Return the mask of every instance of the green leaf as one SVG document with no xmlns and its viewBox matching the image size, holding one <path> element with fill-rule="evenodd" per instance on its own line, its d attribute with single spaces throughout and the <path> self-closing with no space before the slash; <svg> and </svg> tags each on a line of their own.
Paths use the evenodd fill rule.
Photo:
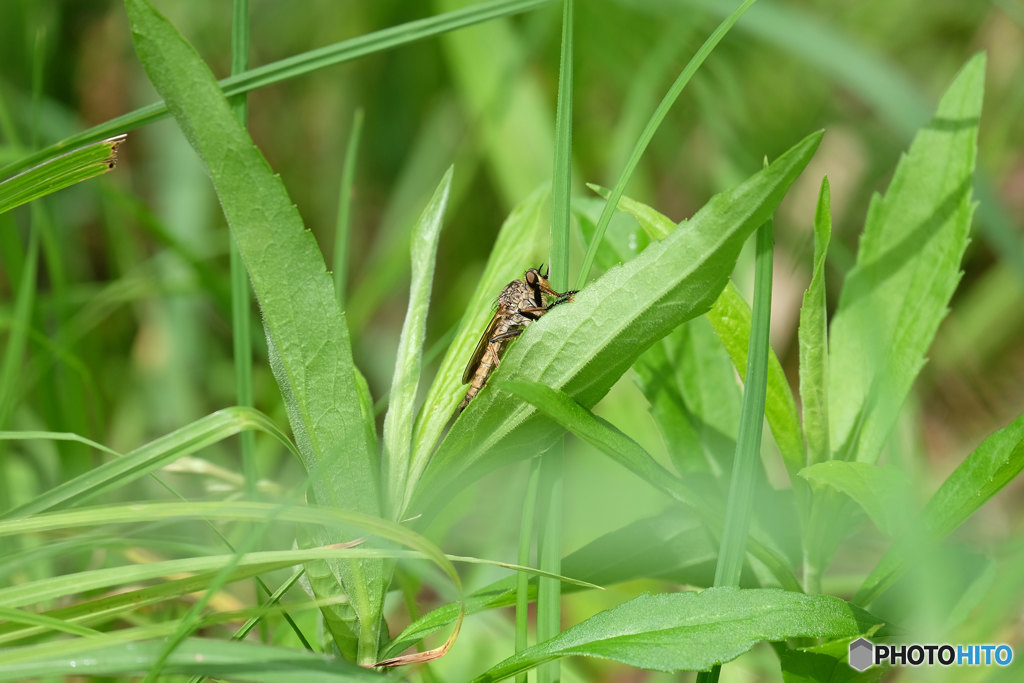
<svg viewBox="0 0 1024 683">
<path fill-rule="evenodd" d="M 591 656 L 616 661 L 640 668 L 670 672 L 684 670 L 709 670 L 712 666 L 734 659 L 760 641 L 777 641 L 795 637 L 841 638 L 862 632 L 864 615 L 842 600 L 829 596 L 812 596 L 773 589 L 712 588 L 699 593 L 646 594 L 588 619 L 557 636 L 500 663 L 474 680 L 480 682 L 502 680 L 553 659 L 573 655 Z"/>
<path fill-rule="evenodd" d="M 803 445 L 795 401 L 784 372 L 773 350 L 769 349 L 768 385 L 765 414 L 790 475 L 794 476 L 804 464 Z M 731 280 L 715 304 L 706 315 L 740 375 L 746 375 L 747 347 L 750 335 L 750 308 Z M 619 209 L 633 216 L 653 239 L 662 239 L 675 229 L 672 220 L 652 208 L 627 197 L 619 199 Z M 707 407 L 713 410 L 727 410 L 730 414 L 721 417 L 731 420 L 731 401 L 723 401 L 717 396 Z M 703 364 L 709 358 L 704 355 L 698 360 L 696 374 L 702 376 L 707 367 Z M 694 410 L 698 420 L 708 417 L 698 405 Z M 609 191 L 591 184 L 593 190 L 606 197 Z M 737 391 L 737 412 L 734 424 L 738 424 L 738 395 Z M 723 433 L 734 434 L 736 429 L 727 429 Z M 690 391 L 687 396 L 697 395 Z M 708 348 L 707 353 L 714 353 Z"/>
<path fill-rule="evenodd" d="M 491 381 L 506 379 L 538 381 L 564 391 L 584 407 L 592 407 L 646 349 L 682 322 L 706 311 L 724 287 L 743 242 L 756 226 L 765 221 L 818 146 L 820 132 L 807 137 L 780 158 L 736 188 L 716 196 L 683 227 L 627 263 L 611 270 L 574 297 L 576 302 L 557 307 L 527 329 L 509 350 Z M 491 386 L 480 393 L 460 416 L 434 456 L 420 485 L 420 506 L 429 507 L 429 497 L 442 495 L 453 479 L 470 471 L 471 476 L 513 459 L 540 453 L 561 431 L 534 416 L 535 409 Z"/>
<path fill-rule="evenodd" d="M 191 638 L 182 642 L 162 665 L 161 673 L 171 675 L 201 675 L 219 679 L 240 680 L 273 683 L 283 683 L 300 679 L 308 683 L 323 682 L 341 683 L 394 680 L 340 659 L 297 649 L 288 649 L 255 643 L 218 639 Z M 65 640 L 9 650 L 0 655 L 0 680 L 36 680 L 46 677 L 144 676 L 157 660 L 164 644 L 162 639 L 127 643 L 118 633 L 99 637 Z"/>
<path fill-rule="evenodd" d="M 954 530 L 1011 481 L 1024 469 L 1024 414 L 1011 424 L 987 438 L 975 451 L 971 453 L 943 483 L 928 502 L 922 512 L 918 528 L 923 529 L 925 534 L 935 539 L 943 538 Z M 855 600 L 859 604 L 868 604 L 894 583 L 904 570 L 905 560 L 897 543 L 883 558 L 858 590 Z"/>
<path fill-rule="evenodd" d="M 416 396 L 420 378 L 427 317 L 435 268 L 437 246 L 450 193 L 454 169 L 450 167 L 441 180 L 412 233 L 410 297 L 399 343 L 388 408 L 383 427 L 385 482 L 389 492 L 389 511 L 396 516 L 400 514 L 405 498 L 405 488 L 409 471 Z"/>
<path fill-rule="evenodd" d="M 0 183 L 0 214 L 10 210 L 15 207 L 110 171 L 117 165 L 117 149 L 127 136 L 122 134 L 117 136 L 85 146 L 49 159 Z"/>
<path fill-rule="evenodd" d="M 1020 416 L 1008 426 L 990 436 L 971 453 L 942 484 L 925 506 L 923 514 L 932 533 L 939 537 L 947 535 L 954 530 L 1018 475 L 1024 467 L 1024 416 Z"/>
<path fill-rule="evenodd" d="M 825 262 L 831 233 L 830 190 L 828 178 L 824 177 L 822 181 L 814 222 L 814 255 L 812 277 L 803 298 L 798 332 L 799 346 L 800 392 L 803 410 L 803 426 L 809 464 L 823 462 L 829 458 L 828 384 L 827 308 L 826 301 Z"/>
<path fill-rule="evenodd" d="M 759 227 L 756 236 L 754 303 L 744 378 L 744 391 L 740 422 L 732 468 L 718 562 L 716 567 L 715 586 L 738 586 L 745 558 L 753 513 L 753 495 L 762 465 L 760 455 L 766 399 L 770 349 L 769 338 L 774 250 L 773 223 L 771 219 Z M 717 679 L 717 672 L 713 671 L 710 678 Z"/>
<path fill-rule="evenodd" d="M 276 177 L 242 125 L 238 122 L 211 71 L 174 27 L 145 0 L 125 0 L 135 47 L 147 74 L 209 172 L 223 210 L 248 271 L 262 311 L 272 369 L 284 397 L 292 428 L 317 501 L 370 514 L 380 514 L 378 456 L 367 435 L 345 319 L 334 293 L 333 284 L 313 235 L 307 231 L 280 178 Z M 347 564 L 340 569 L 361 622 L 362 664 L 373 662 L 384 592 L 381 565 L 372 562 Z"/>
<path fill-rule="evenodd" d="M 977 150 L 977 133 L 984 82 L 985 56 L 979 53 L 967 63 L 943 97 L 931 122 L 917 134 L 907 155 L 901 159 L 885 198 L 873 198 L 858 252 L 856 266 L 847 274 L 829 336 L 831 346 L 829 390 L 830 441 L 839 458 L 873 462 L 877 459 L 918 372 L 959 279 L 959 266 L 966 244 L 972 215 L 971 188 Z"/>
<path fill-rule="evenodd" d="M 816 486 L 828 486 L 847 495 L 863 509 L 883 534 L 892 537 L 906 530 L 906 521 L 916 512 L 912 508 L 912 485 L 905 473 L 892 466 L 879 466 L 866 463 L 838 461 L 828 461 L 809 466 L 800 472 L 801 477 Z"/>
</svg>

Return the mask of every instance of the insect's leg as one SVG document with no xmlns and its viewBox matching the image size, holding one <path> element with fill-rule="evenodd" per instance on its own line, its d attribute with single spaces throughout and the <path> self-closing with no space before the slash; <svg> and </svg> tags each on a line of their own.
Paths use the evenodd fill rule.
<svg viewBox="0 0 1024 683">
<path fill-rule="evenodd" d="M 516 337 L 520 335 L 523 331 L 523 329 L 514 329 L 507 332 L 500 334 L 494 336 L 490 338 L 489 343 L 493 343 L 499 341 Z"/>
<path fill-rule="evenodd" d="M 522 308 L 518 309 L 519 314 L 532 320 L 538 320 L 543 313 L 548 309 L 548 306 L 543 306 L 537 307 Z"/>
<path fill-rule="evenodd" d="M 579 290 L 573 290 L 561 295 L 555 300 L 542 307 L 520 308 L 519 313 L 534 320 L 539 319 L 540 315 L 557 305 L 573 301 L 573 295 Z"/>
</svg>

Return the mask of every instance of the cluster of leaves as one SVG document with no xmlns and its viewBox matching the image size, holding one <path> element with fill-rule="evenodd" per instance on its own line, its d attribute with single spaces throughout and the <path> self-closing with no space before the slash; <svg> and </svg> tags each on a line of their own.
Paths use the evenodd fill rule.
<svg viewBox="0 0 1024 683">
<path fill-rule="evenodd" d="M 127 0 L 135 46 L 148 75 L 209 172 L 260 305 L 273 370 L 287 407 L 294 443 L 258 411 L 239 407 L 210 416 L 64 484 L 3 516 L 0 535 L 174 518 L 285 520 L 303 524 L 316 549 L 252 553 L 259 537 L 227 556 L 76 574 L 0 590 L 0 603 L 9 621 L 0 639 L 14 642 L 62 631 L 80 638 L 15 648 L 0 654 L 0 678 L 71 673 L 119 674 L 147 670 L 271 679 L 273 670 L 343 680 L 386 677 L 301 652 L 190 638 L 201 623 L 202 600 L 178 623 L 99 634 L 92 627 L 141 605 L 276 569 L 305 562 L 308 583 L 335 643 L 347 659 L 366 665 L 394 656 L 453 622 L 456 635 L 463 614 L 513 604 L 516 594 L 512 578 L 463 597 L 451 560 L 425 538 L 390 520 L 436 513 L 450 489 L 521 458 L 543 452 L 568 429 L 667 495 L 670 505 L 663 514 L 608 534 L 564 560 L 563 573 L 593 585 L 646 576 L 705 586 L 725 533 L 722 522 L 729 506 L 758 506 L 760 522 L 751 528 L 743 587 L 637 597 L 491 667 L 478 680 L 502 680 L 559 657 L 584 654 L 663 671 L 702 670 L 732 659 L 760 641 L 780 642 L 780 661 L 789 674 L 841 667 L 847 642 L 907 616 L 886 600 L 922 553 L 964 521 L 1024 467 L 1024 419 L 991 436 L 952 474 L 922 510 L 907 514 L 903 475 L 877 463 L 955 288 L 972 213 L 970 196 L 984 68 L 982 56 L 965 66 L 897 169 L 887 195 L 873 201 L 855 267 L 847 276 L 831 327 L 826 324 L 824 268 L 830 233 L 828 184 L 823 184 L 815 224 L 814 275 L 801 311 L 801 413 L 776 359 L 769 357 L 765 416 L 794 487 L 738 502 L 724 495 L 741 414 L 732 372 L 746 375 L 752 312 L 729 278 L 743 243 L 774 211 L 817 147 L 821 134 L 813 134 L 678 226 L 652 208 L 623 197 L 612 204 L 635 219 L 633 239 L 603 240 L 598 262 L 610 266 L 569 305 L 556 308 L 517 339 L 484 393 L 444 432 L 461 391 L 459 378 L 495 291 L 541 257 L 519 246 L 542 244 L 546 226 L 541 192 L 528 197 L 505 222 L 470 306 L 417 414 L 416 402 L 436 249 L 452 179 L 446 173 L 413 233 L 411 293 L 380 444 L 368 389 L 352 358 L 348 326 L 322 255 L 284 189 L 231 110 L 221 86 L 191 47 L 145 0 Z M 76 504 L 122 485 L 226 436 L 248 429 L 265 430 L 295 452 L 308 472 L 314 506 L 243 504 L 160 504 L 70 509 Z M 440 566 L 455 587 L 452 600 L 388 640 L 382 614 L 400 545 Z M 632 366 L 672 456 L 673 473 L 591 409 Z M 862 513 L 892 542 L 891 549 L 862 584 L 852 604 L 821 592 L 821 577 Z M 197 575 L 37 615 L 19 609 L 57 597 L 186 570 Z M 760 505 L 801 529 L 795 543 Z M 536 2 L 497 2 L 492 12 L 521 11 Z M 595 223 L 591 204 L 579 202 L 578 217 L 584 227 Z M 372 537 L 372 548 L 330 546 Z"/>
</svg>

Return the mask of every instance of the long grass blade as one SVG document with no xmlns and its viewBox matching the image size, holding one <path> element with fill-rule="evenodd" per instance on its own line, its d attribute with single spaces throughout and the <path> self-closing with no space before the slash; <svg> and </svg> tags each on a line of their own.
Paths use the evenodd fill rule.
<svg viewBox="0 0 1024 683">
<path fill-rule="evenodd" d="M 558 291 L 566 291 L 569 279 L 569 223 L 571 195 L 573 83 L 573 44 L 574 0 L 563 0 L 562 30 L 555 128 L 554 166 L 552 188 L 552 221 L 551 270 L 555 287 Z M 540 506 L 538 524 L 538 567 L 555 575 L 561 571 L 564 476 L 564 442 L 556 442 L 543 456 L 540 464 L 538 492 Z M 536 637 L 541 641 L 555 637 L 561 630 L 561 584 L 556 580 L 542 577 L 538 580 Z M 549 683 L 560 679 L 560 662 L 552 661 L 542 666 L 537 673 L 538 683 Z M 523 528 L 520 533 L 532 533 L 532 529 Z"/>
<path fill-rule="evenodd" d="M 611 196 L 600 216 L 593 239 L 587 250 L 577 281 L 576 289 L 581 289 L 586 285 L 596 253 L 616 207 L 633 173 L 652 138 L 685 86 L 721 40 L 755 0 L 746 1 L 722 22 L 701 46 L 676 79 L 652 115 L 637 141 L 628 160 L 611 192 Z"/>
</svg>

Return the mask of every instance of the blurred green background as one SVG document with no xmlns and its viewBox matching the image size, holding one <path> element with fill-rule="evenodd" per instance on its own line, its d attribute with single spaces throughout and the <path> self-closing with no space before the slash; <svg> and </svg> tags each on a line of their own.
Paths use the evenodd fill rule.
<svg viewBox="0 0 1024 683">
<path fill-rule="evenodd" d="M 797 310 L 811 267 L 811 219 L 821 175 L 831 180 L 834 231 L 827 275 L 831 285 L 850 267 L 871 194 L 884 189 L 901 152 L 963 62 L 980 49 L 989 55 L 976 191 L 979 205 L 962 281 L 888 455 L 918 476 L 922 495 L 930 492 L 980 440 L 1024 410 L 1024 1 L 864 0 L 852 2 L 760 0 L 729 34 L 691 83 L 656 136 L 626 193 L 679 221 L 694 213 L 712 194 L 746 177 L 812 130 L 826 129 L 823 145 L 777 215 L 772 343 L 795 386 Z M 442 339 L 462 314 L 501 222 L 515 204 L 550 181 L 561 12 L 556 4 L 326 69 L 249 94 L 250 130 L 330 261 L 345 148 L 356 110 L 365 114 L 353 194 L 347 309 L 356 360 L 379 399 L 389 383 L 408 294 L 408 232 L 447 166 L 455 164 L 455 190 L 441 241 L 426 347 Z M 234 402 L 226 225 L 196 157 L 171 120 L 130 132 L 116 172 L 49 197 L 34 209 L 44 237 L 33 332 L 15 387 L 0 403 L 0 429 L 72 431 L 124 451 Z M 0 164 L 156 100 L 133 51 L 123 7 L 114 0 L 4 0 L 0 5 Z M 576 4 L 573 156 L 577 197 L 593 197 L 583 182 L 612 185 L 652 108 L 705 37 L 737 3 L 714 0 L 585 0 Z M 472 3 L 459 0 L 407 1 L 251 0 L 250 67 Z M 571 445 L 567 476 L 566 551 L 659 507 L 643 486 L 585 448 Z M 454 527 L 441 544 L 445 551 L 510 560 L 517 528 L 524 471 L 500 472 L 455 501 L 437 527 Z M 3 509 L 90 467 L 99 456 L 78 444 L 27 442 L 5 446 Z M 155 3 L 197 48 L 219 78 L 230 74 L 231 3 L 160 0 Z M 962 530 L 1021 565 L 1022 485 L 1015 481 Z M 11 320 L 32 210 L 0 216 L 0 318 Z M 628 374 L 596 410 L 654 452 L 665 452 Z M 197 476 L 186 462 L 174 482 L 197 498 L 237 493 L 238 454 L 233 440 L 203 453 L 206 459 L 229 470 L 220 477 Z M 268 439 L 258 439 L 261 475 L 285 488 L 303 480 L 300 465 Z M 255 367 L 256 407 L 287 423 L 261 347 Z M 568 624 L 640 590 L 618 587 L 614 594 L 567 604 Z M 491 570 L 470 570 L 470 587 L 497 575 Z M 165 496 L 151 483 L 140 483 L 133 496 Z M 1007 583 L 1009 609 L 1019 609 L 1022 593 Z M 749 287 L 749 258 L 735 276 Z M 1002 640 L 1021 643 L 1018 622 Z M 583 241 L 576 239 L 572 268 L 579 266 Z"/>
</svg>

